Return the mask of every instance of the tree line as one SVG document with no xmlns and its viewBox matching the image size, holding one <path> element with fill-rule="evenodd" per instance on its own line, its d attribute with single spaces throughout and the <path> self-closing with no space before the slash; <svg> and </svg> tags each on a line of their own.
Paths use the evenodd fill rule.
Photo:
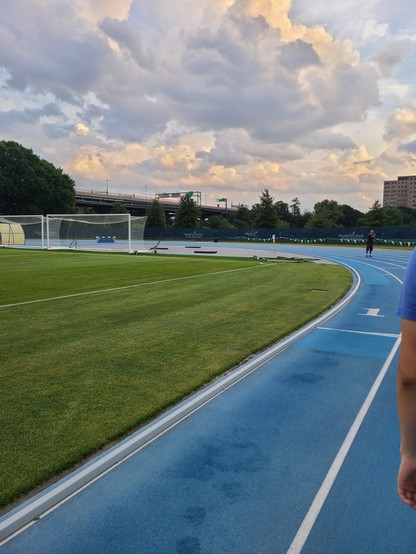
<svg viewBox="0 0 416 554">
<path fill-rule="evenodd" d="M 261 194 L 258 202 L 250 208 L 242 204 L 236 211 L 225 211 L 221 215 L 215 215 L 203 220 L 199 209 L 195 202 L 192 198 L 185 196 L 181 198 L 179 207 L 174 217 L 170 221 L 166 220 L 163 207 L 157 199 L 148 206 L 146 227 L 155 229 L 169 227 L 194 229 L 199 228 L 222 229 L 247 228 L 321 228 L 370 227 L 405 226 L 416 227 L 416 215 L 412 209 L 405 207 L 382 207 L 377 199 L 366 214 L 347 205 L 326 199 L 315 204 L 313 211 L 301 211 L 301 204 L 299 198 L 293 198 L 290 204 L 280 201 L 275 201 L 266 188 Z"/>
<path fill-rule="evenodd" d="M 170 227 L 191 229 L 202 228 L 220 229 L 247 228 L 305 228 L 328 227 L 364 227 L 403 226 L 416 227 L 416 214 L 412 209 L 405 207 L 382 207 L 377 199 L 366 214 L 348 205 L 326 199 L 316 203 L 312 211 L 302 211 L 299 197 L 294 197 L 289 204 L 273 198 L 267 188 L 260 193 L 259 202 L 250 207 L 241 204 L 237 210 L 224 210 L 221 215 L 216 215 L 203 219 L 199 208 L 190 194 L 182 197 L 174 217 L 170 217 L 165 211 L 162 204 L 156 199 L 151 202 L 147 209 L 147 227 L 157 229 Z M 23 215 L 55 213 L 76 213 L 78 210 L 75 204 L 75 181 L 59 168 L 35 155 L 32 150 L 12 141 L 0 141 L 0 213 L 7 215 Z M 127 212 L 125 205 L 121 202 L 115 202 L 112 212 Z"/>
</svg>

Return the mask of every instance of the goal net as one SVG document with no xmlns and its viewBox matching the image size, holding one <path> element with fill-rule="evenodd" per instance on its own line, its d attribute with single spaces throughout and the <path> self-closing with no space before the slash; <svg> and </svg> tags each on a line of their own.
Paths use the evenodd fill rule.
<svg viewBox="0 0 416 554">
<path fill-rule="evenodd" d="M 62 248 L 88 250 L 115 251 L 144 251 L 144 232 L 146 217 L 135 217 L 128 213 L 121 214 L 47 214 L 46 219 L 47 249 Z"/>
<path fill-rule="evenodd" d="M 46 232 L 45 227 L 45 218 L 41 215 L 0 215 L 0 246 L 7 246 L 31 248 L 42 248 L 46 246 L 45 241 Z"/>
</svg>

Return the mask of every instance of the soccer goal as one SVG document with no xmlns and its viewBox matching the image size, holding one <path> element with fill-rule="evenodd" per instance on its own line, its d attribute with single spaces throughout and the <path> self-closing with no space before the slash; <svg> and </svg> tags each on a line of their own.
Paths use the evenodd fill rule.
<svg viewBox="0 0 416 554">
<path fill-rule="evenodd" d="M 0 215 L 0 246 L 7 246 L 33 248 L 45 248 L 45 218 L 41 215 Z"/>
<path fill-rule="evenodd" d="M 47 249 L 66 248 L 71 249 L 109 251 L 145 251 L 144 244 L 144 232 L 146 217 L 137 217 L 127 213 L 121 214 L 47 214 L 46 219 Z"/>
</svg>

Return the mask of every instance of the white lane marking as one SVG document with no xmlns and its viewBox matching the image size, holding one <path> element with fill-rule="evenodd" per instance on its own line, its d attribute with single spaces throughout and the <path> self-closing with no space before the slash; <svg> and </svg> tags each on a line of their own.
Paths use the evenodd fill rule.
<svg viewBox="0 0 416 554">
<path fill-rule="evenodd" d="M 14 303 L 0 305 L 0 308 L 14 307 L 19 306 L 52 301 L 97 294 L 119 291 L 135 288 L 168 283 L 195 278 L 202 277 L 220 275 L 233 272 L 255 269 L 263 265 L 263 267 L 275 267 L 270 265 L 257 264 L 259 265 L 217 272 L 213 272 L 197 275 L 193 275 L 157 281 L 151 282 L 128 285 L 120 287 L 116 287 L 105 289 L 101 289 L 59 296 Z"/>
<path fill-rule="evenodd" d="M 299 554 L 308 538 L 310 533 L 332 487 L 360 427 L 369 409 L 391 363 L 401 343 L 401 335 L 398 335 L 397 339 L 391 351 L 373 384 L 344 441 L 311 505 L 286 554 Z M 383 269 L 376 267 L 398 280 L 401 285 L 404 283 L 393 274 Z M 345 332 L 355 332 L 349 331 L 345 330 Z"/>
<path fill-rule="evenodd" d="M 352 258 L 345 258 L 360 264 L 368 266 L 381 271 L 389 275 L 395 279 L 401 284 L 402 284 L 402 280 L 398 277 L 392 273 L 383 268 L 376 265 L 377 264 L 363 262 L 359 260 Z M 339 263 L 339 259 L 335 258 L 331 261 L 335 261 Z M 401 268 L 405 270 L 405 267 Z M 402 266 L 397 266 L 400 267 Z"/>
<path fill-rule="evenodd" d="M 398 349 L 401 342 L 401 337 L 399 335 L 383 366 L 373 384 L 347 435 L 330 468 L 305 517 L 286 554 L 299 554 L 303 547 L 312 529 L 330 491 L 341 468 L 368 411 Z"/>
<path fill-rule="evenodd" d="M 384 315 L 379 315 L 380 309 L 378 308 L 363 308 L 363 310 L 366 310 L 366 313 L 362 314 L 358 314 L 358 315 L 374 317 L 384 317 Z"/>
<path fill-rule="evenodd" d="M 397 260 L 397 262 L 396 263 L 387 261 L 386 260 L 381 258 L 377 258 L 377 260 L 373 260 L 373 262 L 365 262 L 361 259 L 352 257 L 346 255 L 345 258 L 346 259 L 360 263 L 371 267 L 375 267 L 377 269 L 383 269 L 376 264 L 380 263 L 391 266 L 401 269 L 405 270 L 407 266 L 408 262 L 408 260 Z"/>
<path fill-rule="evenodd" d="M 317 329 L 323 330 L 327 330 L 340 332 L 351 333 L 379 336 L 383 337 L 396 338 L 400 336 L 400 334 L 387 333 L 375 332 L 361 331 L 344 329 L 340 329 L 328 327 L 317 327 Z"/>
</svg>

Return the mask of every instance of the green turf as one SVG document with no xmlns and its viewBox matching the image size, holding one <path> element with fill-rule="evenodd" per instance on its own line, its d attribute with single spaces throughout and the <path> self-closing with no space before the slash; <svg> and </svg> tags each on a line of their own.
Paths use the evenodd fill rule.
<svg viewBox="0 0 416 554">
<path fill-rule="evenodd" d="M 265 263 L 252 259 L 158 256 L 133 256 L 117 254 L 0 250 L 0 308 L 2 327 L 0 370 L 2 393 L 0 397 L 0 506 L 4 506 L 123 435 L 243 360 L 302 325 L 336 302 L 351 285 L 351 276 L 345 269 L 334 265 L 280 263 Z"/>
</svg>

